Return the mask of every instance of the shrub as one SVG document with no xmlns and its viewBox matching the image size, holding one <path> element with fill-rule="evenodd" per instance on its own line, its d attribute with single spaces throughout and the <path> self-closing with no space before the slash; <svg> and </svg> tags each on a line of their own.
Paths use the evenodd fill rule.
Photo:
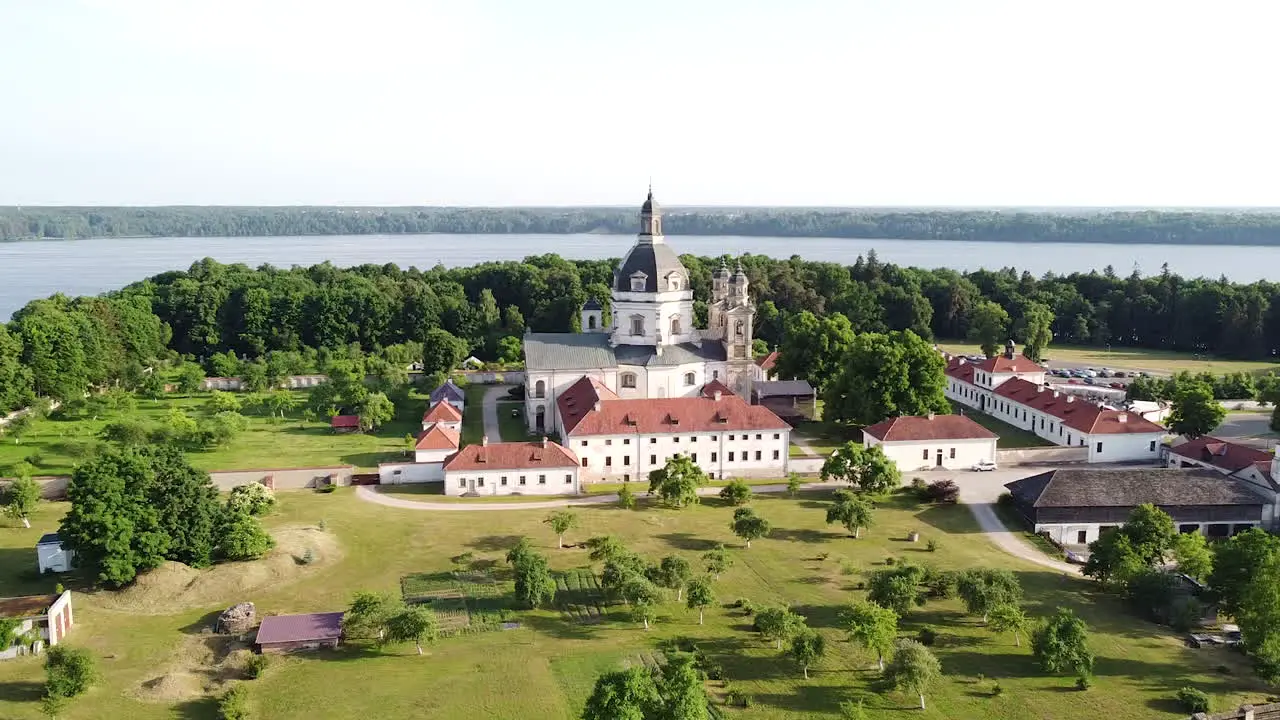
<svg viewBox="0 0 1280 720">
<path fill-rule="evenodd" d="M 65 591 L 65 586 L 60 582 L 55 585 L 55 594 L 61 596 Z"/>
<path fill-rule="evenodd" d="M 751 706 L 752 702 L 750 696 L 736 689 L 731 689 L 726 693 L 725 698 L 726 705 L 736 707 L 747 708 Z"/>
<path fill-rule="evenodd" d="M 318 492 L 327 494 L 335 492 L 338 486 L 332 484 L 328 484 L 321 487 L 317 489 Z"/>
<path fill-rule="evenodd" d="M 1003 690 L 1002 685 L 997 681 L 993 683 L 990 694 L 994 697 L 1002 696 Z"/>
<path fill-rule="evenodd" d="M 936 643 L 937 637 L 937 633 L 932 628 L 924 627 L 918 631 L 918 641 L 923 645 L 928 646 L 932 646 Z"/>
<path fill-rule="evenodd" d="M 849 561 L 841 561 L 840 565 L 841 569 L 841 574 L 847 576 L 856 574 L 858 570 L 857 566 L 853 563 Z"/>
<path fill-rule="evenodd" d="M 1077 677 L 1075 684 L 1076 689 L 1082 691 L 1086 691 L 1093 686 L 1093 681 L 1091 675 L 1083 674 Z"/>
<path fill-rule="evenodd" d="M 840 703 L 839 708 L 842 720 L 867 720 L 868 717 L 864 708 L 864 702 L 861 697 L 856 701 L 848 701 Z"/>
<path fill-rule="evenodd" d="M 1010 492 L 1003 492 L 998 498 L 997 502 L 998 506 L 1006 508 L 1012 508 L 1015 504 L 1013 496 Z"/>
<path fill-rule="evenodd" d="M 255 679 L 261 677 L 270 663 L 269 656 L 262 654 L 258 654 L 250 657 L 246 665 L 245 671 L 248 678 Z"/>
<path fill-rule="evenodd" d="M 276 500 L 271 490 L 261 483 L 256 482 L 235 487 L 231 491 L 227 504 L 229 509 L 245 512 L 251 515 L 258 516 L 266 514 L 275 504 Z"/>
<path fill-rule="evenodd" d="M 893 566 L 895 563 L 895 559 L 892 555 L 885 558 L 884 564 L 887 566 Z"/>
<path fill-rule="evenodd" d="M 919 495 L 925 491 L 927 487 L 927 485 L 923 478 L 917 476 L 912 478 L 911 483 L 911 489 Z"/>
<path fill-rule="evenodd" d="M 248 689 L 244 684 L 236 683 L 220 697 L 218 704 L 218 711 L 220 720 L 247 720 L 251 717 L 248 705 Z"/>
<path fill-rule="evenodd" d="M 830 554 L 826 552 L 822 552 L 816 556 L 819 562 L 824 562 L 829 558 Z"/>
<path fill-rule="evenodd" d="M 959 491 L 958 485 L 952 480 L 942 480 L 931 483 L 921 491 L 921 499 L 931 503 L 942 503 L 953 504 L 958 501 Z"/>
<path fill-rule="evenodd" d="M 1186 712 L 1191 713 L 1205 713 L 1210 711 L 1210 699 L 1207 694 L 1200 690 L 1192 687 L 1187 686 L 1179 689 L 1176 693 L 1176 699 Z"/>
<path fill-rule="evenodd" d="M 940 545 L 936 539 L 931 539 L 926 543 L 926 548 L 928 552 L 936 552 Z"/>
<path fill-rule="evenodd" d="M 275 546 L 275 541 L 261 526 L 257 520 L 247 513 L 236 511 L 229 511 L 223 523 L 219 538 L 219 554 L 224 558 L 235 561 L 256 559 L 261 557 Z"/>
<path fill-rule="evenodd" d="M 927 588 L 929 597 L 939 599 L 950 599 L 957 596 L 959 575 L 956 571 L 940 571 L 933 567 L 926 567 L 921 583 Z"/>
<path fill-rule="evenodd" d="M 740 600 L 738 606 L 743 612 L 744 616 L 750 616 L 754 614 L 755 608 L 752 602 L 744 598 Z"/>
</svg>

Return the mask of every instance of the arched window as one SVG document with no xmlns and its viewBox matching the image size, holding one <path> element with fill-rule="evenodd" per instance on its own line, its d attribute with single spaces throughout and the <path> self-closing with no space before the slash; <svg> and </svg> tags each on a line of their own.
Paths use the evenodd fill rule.
<svg viewBox="0 0 1280 720">
<path fill-rule="evenodd" d="M 623 373 L 620 378 L 621 387 L 626 388 L 636 388 L 636 375 L 633 373 Z"/>
<path fill-rule="evenodd" d="M 670 333 L 672 337 L 682 335 L 682 329 L 679 315 L 673 315 L 670 320 Z"/>
<path fill-rule="evenodd" d="M 680 290 L 681 285 L 681 281 L 679 275 L 674 274 L 669 277 L 669 290 L 674 291 Z"/>
<path fill-rule="evenodd" d="M 545 416 L 546 412 L 545 407 L 540 406 L 536 409 L 535 420 L 536 430 L 540 432 L 545 431 Z"/>
<path fill-rule="evenodd" d="M 693 386 L 695 383 L 695 375 L 693 372 L 689 372 L 684 375 L 684 386 Z"/>
<path fill-rule="evenodd" d="M 546 385 L 545 381 L 541 380 L 538 380 L 535 385 L 535 398 L 545 398 Z"/>
<path fill-rule="evenodd" d="M 596 317 L 593 315 L 588 316 L 588 330 L 595 330 L 597 326 Z"/>
<path fill-rule="evenodd" d="M 642 336 L 645 334 L 644 329 L 644 319 L 642 315 L 631 315 L 631 335 L 636 336 Z"/>
<path fill-rule="evenodd" d="M 735 336 L 740 337 L 744 336 L 744 321 L 738 320 L 735 325 Z"/>
</svg>

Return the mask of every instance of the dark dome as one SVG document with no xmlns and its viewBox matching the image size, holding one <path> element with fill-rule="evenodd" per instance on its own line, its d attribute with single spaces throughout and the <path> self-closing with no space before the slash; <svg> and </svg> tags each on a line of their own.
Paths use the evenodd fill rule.
<svg viewBox="0 0 1280 720">
<path fill-rule="evenodd" d="M 586 301 L 582 307 L 582 311 L 602 311 L 603 309 L 601 305 L 593 295 Z"/>
<path fill-rule="evenodd" d="M 642 206 L 641 211 L 642 214 L 654 214 L 659 210 L 659 206 L 653 196 L 652 190 L 650 190 L 645 201 Z"/>
<path fill-rule="evenodd" d="M 660 279 L 664 286 L 666 277 L 672 272 L 678 272 L 682 279 L 682 289 L 688 289 L 688 272 L 679 259 L 678 255 L 666 243 L 652 243 L 643 242 L 635 244 L 623 260 L 615 277 L 615 290 L 623 292 L 631 292 L 631 276 L 637 272 L 642 272 L 646 276 L 644 291 L 651 293 L 658 292 Z"/>
</svg>

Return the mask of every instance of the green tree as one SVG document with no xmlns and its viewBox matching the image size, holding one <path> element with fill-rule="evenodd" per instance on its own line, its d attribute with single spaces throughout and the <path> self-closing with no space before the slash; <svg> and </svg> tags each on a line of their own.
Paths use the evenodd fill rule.
<svg viewBox="0 0 1280 720">
<path fill-rule="evenodd" d="M 825 654 L 825 638 L 815 630 L 804 626 L 792 637 L 789 649 L 789 654 L 802 668 L 805 679 L 809 679 L 808 668 Z"/>
<path fill-rule="evenodd" d="M 787 317 L 784 324 L 784 334 L 786 341 L 786 353 L 780 353 L 776 366 L 778 377 L 806 379 L 817 388 L 821 389 L 832 378 L 849 347 L 853 344 L 855 336 L 848 318 L 838 312 L 819 319 L 807 310 Z"/>
<path fill-rule="evenodd" d="M 873 424 L 889 417 L 950 412 L 950 405 L 945 396 L 945 361 L 930 343 L 909 330 L 891 332 L 887 334 L 869 333 L 858 335 L 831 376 L 822 393 L 824 401 L 824 420 L 847 423 L 860 426 Z"/>
<path fill-rule="evenodd" d="M 781 650 L 784 642 L 788 640 L 804 626 L 804 618 L 785 607 L 768 607 L 757 612 L 754 623 L 755 629 L 766 638 L 775 642 L 777 649 Z"/>
<path fill-rule="evenodd" d="M 360 591 L 354 594 L 351 604 L 342 618 L 343 635 L 349 638 L 385 640 L 390 619 L 399 613 L 403 607 L 402 602 L 388 594 Z"/>
<path fill-rule="evenodd" d="M 708 720 L 708 703 L 702 679 L 699 673 L 692 655 L 684 653 L 676 653 L 668 656 L 668 662 L 661 668 L 658 683 L 658 692 L 663 702 L 663 709 L 655 716 L 655 720 Z"/>
<path fill-rule="evenodd" d="M 1016 646 L 1020 646 L 1020 635 L 1026 631 L 1029 621 L 1024 611 L 1017 605 L 1013 603 L 1003 603 L 992 606 L 989 610 L 989 627 L 996 632 L 1009 632 L 1013 634 Z"/>
<path fill-rule="evenodd" d="M 994 357 L 999 351 L 1008 337 L 1009 316 L 1003 307 L 993 301 L 981 301 L 971 310 L 969 331 L 968 336 L 970 340 L 979 344 L 984 355 L 988 357 Z"/>
<path fill-rule="evenodd" d="M 1045 671 L 1051 673 L 1069 672 L 1082 677 L 1090 675 L 1093 667 L 1094 657 L 1089 647 L 1087 625 L 1069 609 L 1061 608 L 1057 613 L 1046 620 L 1032 633 L 1031 646 L 1035 657 Z"/>
<path fill-rule="evenodd" d="M 589 559 L 594 562 L 605 561 L 623 555 L 631 553 L 617 536 L 609 535 L 592 537 L 586 542 L 589 552 Z"/>
<path fill-rule="evenodd" d="M 261 526 L 257 519 L 247 512 L 230 510 L 226 513 L 223 521 L 218 544 L 219 555 L 227 560 L 238 561 L 249 560 L 261 558 L 275 546 L 275 541 Z"/>
<path fill-rule="evenodd" d="M 45 692 L 47 696 L 70 700 L 86 692 L 98 679 L 97 665 L 87 649 L 60 644 L 47 649 L 44 665 L 46 675 Z"/>
<path fill-rule="evenodd" d="M 507 364 L 513 364 L 521 362 L 523 357 L 523 345 L 521 339 L 517 336 L 508 335 L 499 339 L 497 344 L 498 356 L 498 361 Z"/>
<path fill-rule="evenodd" d="M 892 610 L 868 601 L 860 601 L 854 602 L 841 613 L 841 620 L 852 641 L 876 653 L 880 670 L 884 672 L 884 657 L 892 651 L 898 628 L 898 614 Z"/>
<path fill-rule="evenodd" d="M 360 407 L 359 416 L 360 427 L 364 430 L 373 430 L 395 418 L 395 407 L 385 394 L 379 392 L 369 393 Z"/>
<path fill-rule="evenodd" d="M 1167 420 L 1167 426 L 1174 432 L 1193 439 L 1207 434 L 1220 425 L 1225 417 L 1226 409 L 1214 397 L 1212 388 L 1208 384 L 1201 382 L 1191 382 L 1183 385 L 1173 399 L 1172 411 Z"/>
<path fill-rule="evenodd" d="M 735 512 L 730 528 L 734 533 L 745 541 L 747 550 L 750 548 L 752 540 L 767 536 L 771 529 L 770 522 L 756 515 L 750 507 L 739 507 Z"/>
<path fill-rule="evenodd" d="M 1095 578 L 1101 583 L 1117 586 L 1122 585 L 1139 572 L 1148 567 L 1142 557 L 1137 553 L 1129 536 L 1119 530 L 1113 530 L 1104 534 L 1089 545 L 1090 555 L 1081 571 L 1083 575 Z"/>
<path fill-rule="evenodd" d="M 0 414 L 29 405 L 35 398 L 31 369 L 22 364 L 23 348 L 20 336 L 16 333 L 10 333 L 4 323 L 0 323 Z"/>
<path fill-rule="evenodd" d="M 744 505 L 749 502 L 752 496 L 752 488 L 744 481 L 739 479 L 735 479 L 721 489 L 719 497 L 732 505 L 737 506 Z"/>
<path fill-rule="evenodd" d="M 1129 538 L 1135 551 L 1148 566 L 1155 566 L 1163 563 L 1165 556 L 1172 547 L 1177 533 L 1171 517 L 1164 511 L 1148 503 L 1136 507 L 1120 530 Z"/>
<path fill-rule="evenodd" d="M 925 646 L 913 640 L 901 639 L 896 642 L 896 650 L 887 670 L 886 675 L 896 688 L 913 692 L 918 695 L 921 710 L 925 709 L 925 692 L 941 679 L 942 672 L 940 662 Z"/>
<path fill-rule="evenodd" d="M 159 399 L 165 394 L 165 384 L 163 379 L 156 371 L 150 371 L 140 375 L 137 383 L 134 388 L 140 396 L 150 399 Z"/>
<path fill-rule="evenodd" d="M 528 608 L 534 608 L 552 601 L 556 590 L 556 583 L 550 572 L 546 558 L 536 553 L 530 553 L 515 569 L 515 595 L 522 605 Z"/>
<path fill-rule="evenodd" d="M 1176 562 L 1179 571 L 1196 580 L 1203 581 L 1208 578 L 1212 570 L 1214 557 L 1213 552 L 1208 545 L 1204 535 L 1198 532 L 1177 534 L 1172 543 L 1172 554 Z"/>
<path fill-rule="evenodd" d="M 715 598 L 712 586 L 712 579 L 708 576 L 700 576 L 688 582 L 688 592 L 686 602 L 688 609 L 697 609 L 699 613 L 699 624 L 702 625 L 704 620 L 704 611 L 706 607 L 714 604 Z"/>
<path fill-rule="evenodd" d="M 679 453 L 670 457 L 662 468 L 658 468 L 649 472 L 650 492 L 659 496 L 664 503 L 671 507 L 681 508 L 698 502 L 697 489 L 709 482 L 705 472 L 687 456 Z"/>
<path fill-rule="evenodd" d="M 423 655 L 422 643 L 435 638 L 439 628 L 437 619 L 434 613 L 430 610 L 421 606 L 413 606 L 401 610 L 387 619 L 384 642 L 399 642 L 414 641 L 418 655 Z"/>
<path fill-rule="evenodd" d="M 3 504 L 4 514 L 9 517 L 21 521 L 25 528 L 30 528 L 29 516 L 35 512 L 41 498 L 41 486 L 30 476 L 30 465 L 26 463 L 19 463 L 23 468 L 16 478 L 5 487 L 0 500 Z"/>
<path fill-rule="evenodd" d="M 801 489 L 803 482 L 799 474 L 791 471 L 788 476 L 787 489 L 788 495 L 794 498 Z"/>
<path fill-rule="evenodd" d="M 1232 536 L 1229 540 L 1214 544 L 1213 566 L 1208 579 L 1208 584 L 1214 591 L 1219 603 L 1221 612 L 1234 616 L 1241 614 L 1246 591 L 1252 579 L 1260 573 L 1262 567 L 1274 557 L 1280 556 L 1280 538 L 1257 527 Z"/>
<path fill-rule="evenodd" d="M 178 390 L 185 394 L 190 395 L 200 391 L 206 378 L 204 371 L 200 366 L 190 362 L 181 364 L 177 371 L 177 382 Z"/>
<path fill-rule="evenodd" d="M 454 370 L 465 357 L 469 348 L 466 341 L 443 329 L 436 328 L 428 331 L 424 338 L 423 372 L 427 374 L 440 373 L 448 374 Z"/>
<path fill-rule="evenodd" d="M 649 629 L 649 624 L 654 616 L 654 609 L 662 600 L 661 590 L 642 574 L 637 573 L 629 576 L 620 588 L 620 593 L 624 598 L 633 611 L 633 617 L 643 623 L 645 630 Z"/>
<path fill-rule="evenodd" d="M 874 494 L 887 492 L 901 485 L 901 476 L 896 464 L 885 456 L 880 446 L 866 448 L 854 442 L 848 442 L 836 450 L 824 462 L 820 475 L 825 482 L 831 479 L 849 483 L 864 492 Z"/>
<path fill-rule="evenodd" d="M 624 485 L 619 490 L 617 494 L 617 500 L 620 508 L 630 510 L 635 508 L 637 503 L 635 495 L 628 485 Z"/>
<path fill-rule="evenodd" d="M 251 716 L 249 706 L 249 689 L 244 683 L 236 683 L 220 696 L 218 703 L 219 720 L 249 720 Z"/>
<path fill-rule="evenodd" d="M 242 411 L 242 402 L 240 398 L 233 394 L 221 391 L 216 389 L 211 391 L 209 398 L 206 402 L 205 406 L 207 411 L 211 414 L 223 412 L 233 412 L 238 413 Z"/>
<path fill-rule="evenodd" d="M 100 434 L 101 438 L 109 442 L 114 442 L 123 445 L 142 445 L 148 441 L 150 430 L 147 425 L 136 419 L 129 418 L 119 420 L 107 423 L 103 428 Z"/>
<path fill-rule="evenodd" d="M 706 572 L 713 577 L 718 579 L 720 575 L 729 569 L 733 564 L 733 560 L 723 545 L 717 545 L 716 547 L 706 552 L 701 556 Z"/>
<path fill-rule="evenodd" d="M 1022 589 L 1016 577 L 1008 570 L 983 568 L 966 570 L 960 576 L 957 582 L 957 592 L 964 602 L 969 613 L 982 615 L 984 624 L 988 621 L 989 614 L 994 607 L 1010 604 L 1016 605 L 1022 598 Z"/>
<path fill-rule="evenodd" d="M 914 607 L 923 603 L 923 595 L 920 586 L 924 578 L 924 569 L 917 566 L 904 564 L 890 569 L 880 570 L 873 572 L 868 583 L 868 600 L 878 605 L 891 609 L 899 616 L 903 616 Z"/>
<path fill-rule="evenodd" d="M 651 574 L 651 579 L 660 586 L 677 592 L 677 601 L 683 601 L 683 591 L 692 576 L 692 569 L 688 561 L 678 555 L 670 555 L 663 558 Z"/>
<path fill-rule="evenodd" d="M 234 488 L 230 491 L 227 503 L 227 508 L 232 511 L 240 511 L 255 516 L 261 516 L 266 514 L 274 507 L 276 500 L 271 489 L 260 483 L 252 482 Z"/>
<path fill-rule="evenodd" d="M 662 702 L 652 674 L 642 666 L 625 670 L 606 673 L 598 677 L 581 716 L 582 720 L 652 720 L 662 708 Z"/>
<path fill-rule="evenodd" d="M 1051 328 L 1055 319 L 1054 312 L 1046 305 L 1039 302 L 1028 302 L 1024 309 L 1021 323 L 1025 334 L 1023 354 L 1028 358 L 1039 363 L 1044 351 L 1054 337 Z"/>
<path fill-rule="evenodd" d="M 826 509 L 826 523 L 830 524 L 838 522 L 856 539 L 860 538 L 860 529 L 872 525 L 872 507 L 870 503 L 848 491 L 840 488 L 833 495 L 833 503 Z"/>
<path fill-rule="evenodd" d="M 562 510 L 553 512 L 544 519 L 544 524 L 550 525 L 557 536 L 559 549 L 563 549 L 563 540 L 564 534 L 578 525 L 578 516 L 570 510 Z"/>
<path fill-rule="evenodd" d="M 1245 649 L 1253 656 L 1261 674 L 1266 678 L 1274 678 L 1280 665 L 1280 555 L 1271 552 L 1257 567 L 1245 586 L 1238 602 L 1238 620 Z"/>
</svg>

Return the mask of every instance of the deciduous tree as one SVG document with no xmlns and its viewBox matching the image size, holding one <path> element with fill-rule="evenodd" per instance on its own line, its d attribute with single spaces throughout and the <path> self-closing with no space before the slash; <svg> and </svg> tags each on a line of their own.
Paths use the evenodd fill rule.
<svg viewBox="0 0 1280 720">
<path fill-rule="evenodd" d="M 995 356 L 1008 337 L 1009 316 L 1007 311 L 995 302 L 983 301 L 976 304 L 970 314 L 969 339 L 979 344 L 984 355 L 991 357 Z"/>
<path fill-rule="evenodd" d="M 804 626 L 804 618 L 785 607 L 768 607 L 756 613 L 754 624 L 756 630 L 766 638 L 774 641 L 778 650 L 782 649 L 783 643 L 789 639 Z"/>
<path fill-rule="evenodd" d="M 557 536 L 559 549 L 563 549 L 563 537 L 569 530 L 575 528 L 578 524 L 578 518 L 577 514 L 569 510 L 562 510 L 553 512 L 544 519 L 544 524 L 549 524 Z"/>
<path fill-rule="evenodd" d="M 716 547 L 704 553 L 701 558 L 707 573 L 713 577 L 718 579 L 720 575 L 729 569 L 733 564 L 733 560 L 723 545 L 717 545 Z"/>
<path fill-rule="evenodd" d="M 957 591 L 964 602 L 969 613 L 982 615 L 984 624 L 988 621 L 989 614 L 994 607 L 1009 604 L 1015 605 L 1022 600 L 1022 589 L 1016 577 L 1008 570 L 982 568 L 966 570 L 960 576 L 957 583 Z"/>
<path fill-rule="evenodd" d="M 808 668 L 825 654 L 825 638 L 813 628 L 803 627 L 791 638 L 789 654 L 802 668 L 805 679 L 809 679 Z"/>
<path fill-rule="evenodd" d="M 1180 572 L 1199 581 L 1207 579 L 1212 571 L 1214 555 L 1207 543 L 1204 535 L 1198 532 L 1176 534 L 1172 544 L 1172 554 Z"/>
<path fill-rule="evenodd" d="M 752 488 L 744 481 L 736 478 L 720 490 L 719 497 L 734 506 L 740 506 L 749 502 L 752 496 Z"/>
<path fill-rule="evenodd" d="M 877 654 L 879 669 L 884 672 L 884 657 L 892 651 L 897 632 L 898 615 L 892 610 L 868 601 L 854 601 L 840 616 L 851 640 Z"/>
<path fill-rule="evenodd" d="M 653 568 L 650 574 L 653 581 L 660 586 L 677 592 L 677 601 L 683 601 L 683 591 L 692 576 L 692 570 L 690 564 L 682 556 L 670 555 L 663 558 L 657 566 Z"/>
<path fill-rule="evenodd" d="M 712 587 L 712 579 L 708 576 L 699 576 L 688 583 L 687 606 L 691 609 L 698 608 L 699 616 L 699 625 L 703 624 L 705 607 L 709 606 L 715 602 L 714 593 Z"/>
<path fill-rule="evenodd" d="M 913 608 L 923 603 L 923 593 L 920 586 L 925 576 L 924 569 L 917 566 L 904 564 L 890 569 L 878 570 L 872 573 L 868 583 L 868 600 L 882 607 L 891 608 L 899 617 L 903 616 Z"/>
<path fill-rule="evenodd" d="M 597 678 L 592 693 L 588 699 L 581 720 L 652 720 L 662 708 L 663 704 L 652 674 L 645 667 L 636 667 L 625 670 L 606 673 Z"/>
<path fill-rule="evenodd" d="M 705 472 L 687 456 L 679 453 L 669 458 L 663 467 L 652 470 L 649 474 L 650 492 L 657 495 L 666 505 L 679 508 L 698 503 L 697 489 L 707 483 L 708 479 Z"/>
<path fill-rule="evenodd" d="M 823 391 L 825 420 L 861 426 L 876 423 L 888 417 L 950 412 L 950 405 L 945 396 L 945 361 L 932 345 L 911 331 L 893 331 L 887 334 L 869 333 L 858 335 L 838 365 Z"/>
<path fill-rule="evenodd" d="M 24 527 L 30 528 L 29 516 L 36 510 L 41 498 L 41 487 L 30 475 L 30 465 L 25 463 L 19 463 L 21 469 L 16 478 L 3 490 L 3 494 L 0 499 L 3 503 L 5 515 L 22 522 Z"/>
<path fill-rule="evenodd" d="M 1193 439 L 1207 434 L 1220 425 L 1225 417 L 1227 409 L 1214 398 L 1213 389 L 1206 383 L 1195 381 L 1182 384 L 1173 399 L 1172 411 L 1167 420 L 1167 426 L 1174 432 Z"/>
<path fill-rule="evenodd" d="M 98 672 L 93 658 L 86 649 L 60 644 L 47 649 L 44 665 L 46 674 L 45 691 L 46 697 L 54 699 L 53 706 L 58 707 L 64 706 L 66 701 L 85 693 L 98 679 Z"/>
<path fill-rule="evenodd" d="M 385 640 L 389 621 L 403 609 L 403 603 L 389 594 L 360 591 L 353 596 L 351 604 L 342 618 L 343 633 L 347 638 Z"/>
<path fill-rule="evenodd" d="M 885 456 L 880 446 L 866 448 L 857 443 L 849 442 L 839 448 L 823 462 L 821 476 L 824 482 L 831 479 L 849 483 L 863 492 L 874 494 L 886 492 L 901 485 L 901 475 L 895 463 Z"/>
<path fill-rule="evenodd" d="M 421 606 L 413 606 L 401 610 L 387 619 L 384 642 L 403 642 L 412 640 L 419 655 L 423 654 L 422 644 L 435 638 L 438 631 L 438 620 L 433 612 Z"/>
<path fill-rule="evenodd" d="M 926 709 L 925 694 L 928 689 L 941 679 L 942 672 L 940 662 L 925 646 L 913 640 L 901 639 L 896 642 L 896 649 L 886 674 L 896 688 L 918 693 L 921 711 Z"/>
<path fill-rule="evenodd" d="M 1217 597 L 1221 612 L 1231 615 L 1239 615 L 1243 610 L 1242 606 L 1249 583 L 1273 557 L 1280 556 L 1280 539 L 1260 528 L 1252 528 L 1214 546 L 1214 560 L 1208 583 Z"/>
<path fill-rule="evenodd" d="M 1043 303 L 1037 302 L 1030 302 L 1025 306 L 1020 323 L 1025 337 L 1023 353 L 1026 357 L 1038 363 L 1053 337 L 1052 328 L 1055 317 L 1051 309 Z"/>
<path fill-rule="evenodd" d="M 1013 634 L 1016 646 L 1020 646 L 1020 635 L 1025 632 L 1029 621 L 1024 611 L 1017 605 L 1013 603 L 1003 603 L 992 606 L 989 610 L 988 626 L 996 632 L 1009 632 Z"/>
<path fill-rule="evenodd" d="M 1088 676 L 1092 672 L 1094 657 L 1089 647 L 1087 625 L 1069 609 L 1062 608 L 1033 631 L 1031 644 L 1034 656 L 1046 672 L 1053 673 L 1069 672 L 1079 676 Z"/>
<path fill-rule="evenodd" d="M 833 494 L 833 502 L 826 510 L 826 524 L 838 523 L 842 526 L 856 539 L 860 537 L 860 529 L 872 525 L 872 507 L 870 503 L 846 490 L 840 489 Z"/>
<path fill-rule="evenodd" d="M 530 552 L 515 568 L 515 596 L 524 607 L 534 608 L 552 601 L 556 590 L 556 583 L 551 574 L 546 558 L 535 552 Z"/>
<path fill-rule="evenodd" d="M 747 548 L 750 548 L 752 540 L 764 537 L 770 532 L 771 528 L 769 521 L 756 515 L 752 509 L 747 507 L 741 507 L 736 510 L 730 526 L 731 530 L 738 536 L 744 539 Z"/>
</svg>

